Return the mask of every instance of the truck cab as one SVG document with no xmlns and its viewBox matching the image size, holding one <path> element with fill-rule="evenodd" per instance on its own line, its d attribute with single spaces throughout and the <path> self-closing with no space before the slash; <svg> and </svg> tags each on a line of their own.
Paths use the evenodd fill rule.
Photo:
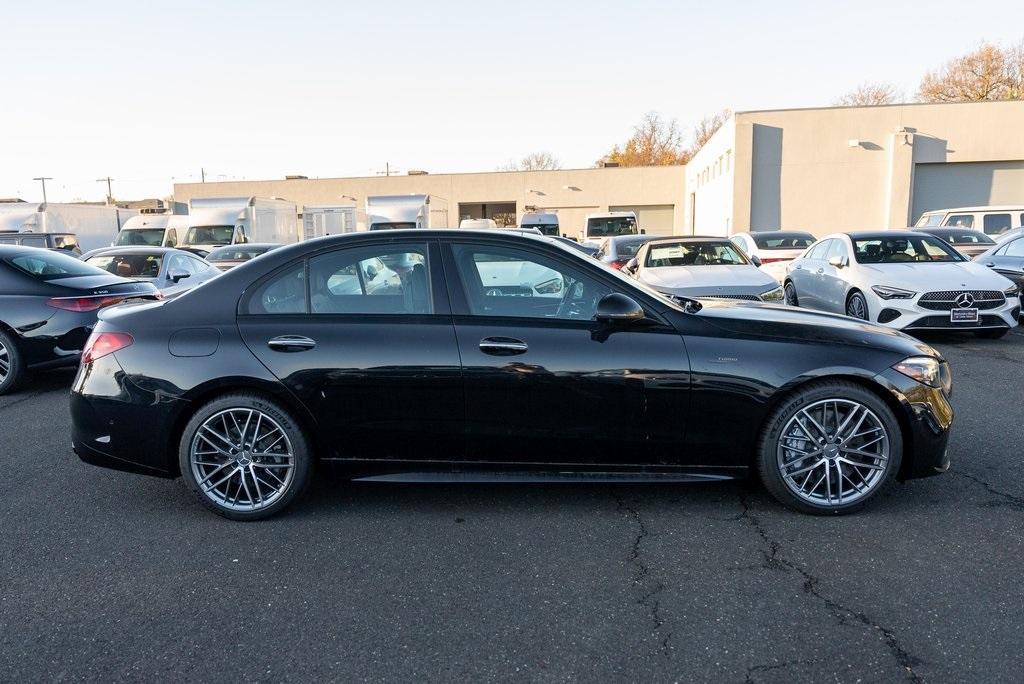
<svg viewBox="0 0 1024 684">
<path fill-rule="evenodd" d="M 646 231 L 639 228 L 635 211 L 613 211 L 615 212 L 591 213 L 586 216 L 584 231 L 579 235 L 581 243 L 599 246 L 603 239 L 623 235 L 631 235 L 642 234 Z"/>
<path fill-rule="evenodd" d="M 163 214 L 140 214 L 129 219 L 120 230 L 111 246 L 129 246 L 176 247 L 183 239 L 188 227 L 188 217 L 183 215 Z"/>
</svg>

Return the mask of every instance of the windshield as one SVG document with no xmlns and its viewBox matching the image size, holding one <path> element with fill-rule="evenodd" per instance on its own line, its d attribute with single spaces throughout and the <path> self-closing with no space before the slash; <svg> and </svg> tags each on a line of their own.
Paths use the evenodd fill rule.
<svg viewBox="0 0 1024 684">
<path fill-rule="evenodd" d="M 116 246 L 161 246 L 164 238 L 164 229 L 155 228 L 153 229 L 135 229 L 123 230 L 119 233 L 115 242 Z"/>
<path fill-rule="evenodd" d="M 885 237 L 853 239 L 855 259 L 858 263 L 871 264 L 905 263 L 912 262 L 919 263 L 958 262 L 966 259 L 941 240 L 932 236 L 922 236 L 920 237 Z"/>
<path fill-rule="evenodd" d="M 161 255 L 119 255 L 95 256 L 87 259 L 86 263 L 118 276 L 129 278 L 155 278 L 159 275 L 162 259 Z"/>
<path fill-rule="evenodd" d="M 814 243 L 816 238 L 812 235 L 808 233 L 777 233 L 770 235 L 759 235 L 753 232 L 750 236 L 760 250 L 774 250 L 805 249 Z"/>
<path fill-rule="evenodd" d="M 638 234 L 635 217 L 629 216 L 624 216 L 622 217 L 609 217 L 589 218 L 587 221 L 587 237 L 610 237 L 612 236 Z"/>
<path fill-rule="evenodd" d="M 86 276 L 107 275 L 106 272 L 73 257 L 57 252 L 39 252 L 41 253 L 22 254 L 7 258 L 7 262 L 27 274 L 44 281 L 48 281 L 71 277 Z"/>
<path fill-rule="evenodd" d="M 748 263 L 745 257 L 728 241 L 721 242 L 695 242 L 661 243 L 651 246 L 647 254 L 645 266 L 651 268 L 681 266 L 743 265 Z"/>
<path fill-rule="evenodd" d="M 523 223 L 520 228 L 527 229 L 538 229 L 542 234 L 550 236 L 557 236 L 559 231 L 559 227 L 557 224 L 545 223 Z"/>
<path fill-rule="evenodd" d="M 270 250 L 270 248 L 256 248 L 241 246 L 226 246 L 214 249 L 205 257 L 209 261 L 243 261 L 252 259 Z"/>
<path fill-rule="evenodd" d="M 381 223 L 375 223 L 370 225 L 370 230 L 374 231 L 379 230 L 389 230 L 412 229 L 416 228 L 416 222 L 383 222 Z"/>
<path fill-rule="evenodd" d="M 226 225 L 219 225 L 215 226 L 196 226 L 189 228 L 186 235 L 185 244 L 194 245 L 228 245 L 232 243 L 232 239 L 234 232 L 234 226 Z"/>
<path fill-rule="evenodd" d="M 935 227 L 940 225 L 944 215 L 943 213 L 939 213 L 935 214 L 925 214 L 920 218 L 915 227 Z"/>
</svg>

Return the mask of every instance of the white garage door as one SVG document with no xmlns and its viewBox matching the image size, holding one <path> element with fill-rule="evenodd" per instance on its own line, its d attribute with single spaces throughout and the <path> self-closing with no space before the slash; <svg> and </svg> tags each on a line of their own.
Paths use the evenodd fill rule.
<svg viewBox="0 0 1024 684">
<path fill-rule="evenodd" d="M 915 223 L 922 213 L 929 210 L 969 206 L 1024 204 L 1024 161 L 1004 161 L 998 162 L 943 163 L 916 164 L 915 169 L 911 226 Z"/>
<path fill-rule="evenodd" d="M 647 234 L 656 235 L 672 235 L 673 229 L 674 205 L 634 205 L 630 206 L 610 206 L 608 211 L 636 211 L 638 219 L 639 227 L 645 230 Z"/>
</svg>

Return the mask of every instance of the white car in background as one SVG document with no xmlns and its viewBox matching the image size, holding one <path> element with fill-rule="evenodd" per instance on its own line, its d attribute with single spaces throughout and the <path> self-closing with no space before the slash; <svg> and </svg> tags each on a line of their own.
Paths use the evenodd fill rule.
<svg viewBox="0 0 1024 684">
<path fill-rule="evenodd" d="M 739 233 L 731 236 L 730 240 L 752 258 L 756 257 L 760 268 L 771 275 L 779 284 L 784 281 L 788 264 L 800 255 L 817 240 L 811 233 L 800 231 L 756 231 L 748 233 Z"/>
<path fill-rule="evenodd" d="M 1020 309 L 1019 290 L 1015 284 L 982 265 L 967 259 L 942 240 L 918 231 L 891 230 L 838 233 L 823 238 L 790 264 L 784 286 L 789 305 L 838 313 L 905 331 L 928 330 L 967 330 L 988 338 L 999 338 L 1016 325 Z"/>
</svg>

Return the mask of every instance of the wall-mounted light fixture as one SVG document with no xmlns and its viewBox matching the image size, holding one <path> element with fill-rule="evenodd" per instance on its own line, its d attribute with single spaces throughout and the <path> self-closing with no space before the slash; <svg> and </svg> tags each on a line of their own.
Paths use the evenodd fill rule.
<svg viewBox="0 0 1024 684">
<path fill-rule="evenodd" d="M 563 189 L 570 191 L 578 192 L 582 189 L 578 187 L 573 185 L 566 185 L 562 187 L 564 188 Z"/>
</svg>

